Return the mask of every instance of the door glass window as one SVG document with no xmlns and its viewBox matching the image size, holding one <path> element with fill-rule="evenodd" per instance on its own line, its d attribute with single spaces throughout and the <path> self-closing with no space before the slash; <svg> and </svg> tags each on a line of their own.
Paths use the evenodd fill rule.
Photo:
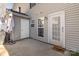
<svg viewBox="0 0 79 59">
<path fill-rule="evenodd" d="M 52 22 L 53 20 L 52 27 L 52 38 L 55 40 L 60 40 L 60 17 L 53 17 Z"/>
</svg>

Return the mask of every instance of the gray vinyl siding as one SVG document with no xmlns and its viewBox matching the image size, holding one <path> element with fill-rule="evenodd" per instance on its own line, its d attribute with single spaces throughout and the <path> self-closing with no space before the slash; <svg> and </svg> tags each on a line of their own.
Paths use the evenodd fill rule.
<svg viewBox="0 0 79 59">
<path fill-rule="evenodd" d="M 67 11 L 66 9 L 66 46 L 68 49 L 76 51 L 79 50 L 79 4 L 70 4 L 72 5 L 68 5 L 69 7 Z"/>
<path fill-rule="evenodd" d="M 13 16 L 15 25 L 14 28 L 13 32 L 14 36 L 14 40 L 16 40 L 20 39 L 21 27 L 21 21 L 19 17 L 17 16 Z"/>
<path fill-rule="evenodd" d="M 31 32 L 29 33 L 31 33 L 31 37 L 35 39 L 36 39 L 46 42 L 48 41 L 48 21 L 45 20 L 44 31 L 44 37 L 38 37 L 38 31 L 37 24 L 38 20 L 37 19 L 42 16 L 48 16 L 48 14 L 60 11 L 63 11 L 61 10 L 65 11 L 65 43 L 66 47 L 65 48 L 69 50 L 74 50 L 75 51 L 79 50 L 79 4 L 71 3 L 72 4 L 68 4 L 62 3 L 64 4 L 60 3 L 59 4 L 55 3 L 57 4 L 53 3 L 52 4 L 50 3 L 51 4 L 46 3 L 48 4 L 42 3 L 44 4 L 38 4 L 29 11 L 29 15 L 30 15 L 32 19 L 29 21 L 34 20 L 35 20 L 35 26 L 33 29 L 31 26 L 30 30 L 31 28 Z"/>
</svg>

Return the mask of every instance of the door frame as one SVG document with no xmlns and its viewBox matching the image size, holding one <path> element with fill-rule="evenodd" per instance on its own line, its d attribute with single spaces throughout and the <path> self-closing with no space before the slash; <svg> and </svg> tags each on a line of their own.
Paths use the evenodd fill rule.
<svg viewBox="0 0 79 59">
<path fill-rule="evenodd" d="M 56 16 L 54 15 L 59 16 L 60 15 L 63 21 L 59 21 L 63 24 L 60 26 L 64 26 L 61 28 L 61 32 L 64 31 L 62 32 L 64 33 L 60 33 L 60 38 L 62 45 L 61 45 L 64 49 L 65 47 L 65 11 L 60 11 L 58 12 L 53 13 L 49 14 L 48 15 L 48 43 L 53 44 L 52 41 L 52 24 L 51 17 Z"/>
</svg>

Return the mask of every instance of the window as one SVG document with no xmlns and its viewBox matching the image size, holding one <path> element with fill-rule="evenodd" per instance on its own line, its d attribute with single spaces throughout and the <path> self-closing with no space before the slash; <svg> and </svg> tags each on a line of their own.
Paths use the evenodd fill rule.
<svg viewBox="0 0 79 59">
<path fill-rule="evenodd" d="M 44 37 L 44 28 L 38 28 L 38 36 L 43 37 Z"/>
<path fill-rule="evenodd" d="M 38 36 L 43 37 L 44 37 L 44 17 L 42 17 L 38 19 Z"/>
</svg>

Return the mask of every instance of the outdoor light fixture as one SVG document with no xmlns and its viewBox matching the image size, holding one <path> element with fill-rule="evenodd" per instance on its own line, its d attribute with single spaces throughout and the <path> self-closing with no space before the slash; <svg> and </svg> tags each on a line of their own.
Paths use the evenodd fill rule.
<svg viewBox="0 0 79 59">
<path fill-rule="evenodd" d="M 48 20 L 48 16 L 47 18 L 46 15 L 44 20 Z"/>
</svg>

